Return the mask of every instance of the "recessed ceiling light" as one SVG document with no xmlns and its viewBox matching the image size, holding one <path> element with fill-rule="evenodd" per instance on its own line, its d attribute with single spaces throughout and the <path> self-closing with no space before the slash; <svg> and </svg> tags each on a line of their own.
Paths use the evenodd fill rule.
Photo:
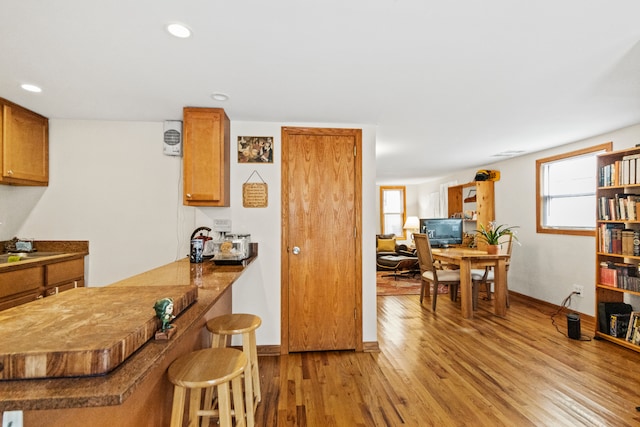
<svg viewBox="0 0 640 427">
<path fill-rule="evenodd" d="M 221 93 L 214 93 L 211 95 L 212 99 L 213 99 L 217 101 L 225 101 L 229 99 L 229 96 L 225 94 Z"/>
<path fill-rule="evenodd" d="M 42 92 L 42 89 L 40 87 L 30 84 L 22 84 L 21 87 L 23 89 L 30 92 L 38 93 Z"/>
<path fill-rule="evenodd" d="M 181 38 L 187 38 L 191 36 L 191 30 L 187 27 L 186 26 L 181 24 L 174 23 L 172 24 L 168 24 L 166 28 L 169 33 L 176 37 Z"/>
</svg>

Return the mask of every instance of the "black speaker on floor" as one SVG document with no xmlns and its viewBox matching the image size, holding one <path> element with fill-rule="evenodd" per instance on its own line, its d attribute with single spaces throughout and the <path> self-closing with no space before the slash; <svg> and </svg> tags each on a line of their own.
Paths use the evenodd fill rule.
<svg viewBox="0 0 640 427">
<path fill-rule="evenodd" d="M 581 331 L 580 318 L 579 314 L 573 313 L 569 313 L 567 316 L 567 320 L 568 334 L 569 338 L 579 340 L 581 337 Z"/>
</svg>

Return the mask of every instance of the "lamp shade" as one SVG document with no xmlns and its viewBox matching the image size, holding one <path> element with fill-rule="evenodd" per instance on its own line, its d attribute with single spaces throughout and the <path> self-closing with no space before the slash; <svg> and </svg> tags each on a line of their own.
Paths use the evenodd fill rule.
<svg viewBox="0 0 640 427">
<path fill-rule="evenodd" d="M 408 216 L 403 227 L 403 229 L 413 230 L 418 229 L 419 229 L 419 218 L 415 216 Z"/>
</svg>

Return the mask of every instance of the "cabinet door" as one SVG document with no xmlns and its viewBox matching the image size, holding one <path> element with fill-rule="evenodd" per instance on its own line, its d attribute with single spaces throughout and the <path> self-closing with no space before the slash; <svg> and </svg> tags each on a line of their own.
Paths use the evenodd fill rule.
<svg viewBox="0 0 640 427">
<path fill-rule="evenodd" d="M 0 311 L 36 300 L 42 296 L 43 274 L 43 266 L 23 269 L 7 272 L 0 274 Z"/>
<path fill-rule="evenodd" d="M 50 287 L 67 283 L 71 283 L 75 280 L 82 280 L 84 276 L 84 259 L 75 259 L 73 260 L 65 261 L 46 265 L 46 287 Z"/>
<path fill-rule="evenodd" d="M 185 107 L 183 115 L 184 180 L 183 204 L 190 206 L 229 206 L 230 200 L 230 182 L 229 175 L 230 155 L 229 151 L 230 145 L 229 120 L 223 109 Z"/>
<path fill-rule="evenodd" d="M 0 182 L 11 184 L 34 185 L 48 185 L 48 119 L 35 113 L 13 104 L 0 100 L 2 107 L 2 115 L 1 134 L 2 174 Z"/>
<path fill-rule="evenodd" d="M 37 291 L 39 293 L 43 284 L 43 269 L 42 265 L 37 267 L 28 268 L 7 272 L 0 274 L 0 298 L 9 297 L 24 293 Z"/>
</svg>

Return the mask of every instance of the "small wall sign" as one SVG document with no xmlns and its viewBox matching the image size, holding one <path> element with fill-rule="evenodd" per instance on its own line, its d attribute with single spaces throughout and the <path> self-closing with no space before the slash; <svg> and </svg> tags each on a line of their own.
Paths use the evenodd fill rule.
<svg viewBox="0 0 640 427">
<path fill-rule="evenodd" d="M 247 180 L 243 185 L 243 207 L 248 208 L 262 208 L 268 206 L 268 185 L 262 178 L 258 172 L 254 170 Z M 249 182 L 255 173 L 258 176 L 262 182 Z"/>
</svg>

